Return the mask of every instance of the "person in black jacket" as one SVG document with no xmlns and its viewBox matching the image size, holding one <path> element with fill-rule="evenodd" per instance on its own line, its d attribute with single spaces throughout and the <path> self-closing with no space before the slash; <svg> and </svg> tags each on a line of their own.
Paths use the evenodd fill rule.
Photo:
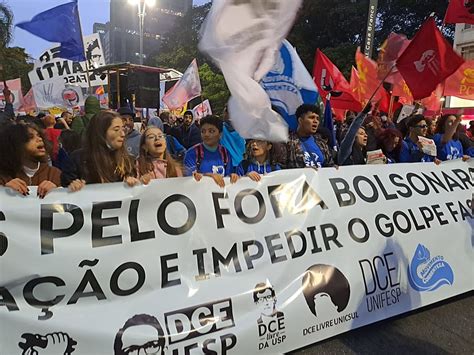
<svg viewBox="0 0 474 355">
<path fill-rule="evenodd" d="M 3 125 L 10 123 L 14 118 L 14 114 L 13 105 L 11 101 L 11 92 L 6 85 L 3 90 L 3 92 L 5 103 L 5 107 L 3 111 L 0 111 L 0 126 Z"/>
<path fill-rule="evenodd" d="M 183 118 L 183 123 L 181 126 L 181 137 L 183 145 L 187 150 L 193 146 L 202 142 L 201 136 L 201 132 L 198 126 L 194 122 L 193 114 L 192 111 L 185 111 Z"/>
</svg>

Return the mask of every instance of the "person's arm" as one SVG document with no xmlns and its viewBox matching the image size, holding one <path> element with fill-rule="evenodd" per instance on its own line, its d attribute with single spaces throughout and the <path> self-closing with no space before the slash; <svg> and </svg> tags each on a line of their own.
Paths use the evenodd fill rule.
<svg viewBox="0 0 474 355">
<path fill-rule="evenodd" d="M 196 173 L 197 168 L 196 163 L 196 157 L 195 153 L 194 148 L 190 148 L 186 153 L 184 159 L 184 176 L 192 176 L 195 171 Z"/>
<path fill-rule="evenodd" d="M 341 143 L 340 148 L 338 154 L 338 164 L 341 165 L 345 162 L 350 155 L 352 151 L 352 149 L 358 129 L 361 127 L 367 115 L 368 111 L 370 109 L 370 105 L 367 105 L 364 109 L 354 120 L 350 126 L 346 135 Z"/>
<path fill-rule="evenodd" d="M 460 116 L 456 116 L 456 119 L 452 125 L 446 129 L 444 134 L 442 135 L 441 140 L 441 144 L 443 145 L 449 142 L 453 137 L 457 129 L 457 128 L 461 121 L 461 116 L 459 115 Z"/>
</svg>

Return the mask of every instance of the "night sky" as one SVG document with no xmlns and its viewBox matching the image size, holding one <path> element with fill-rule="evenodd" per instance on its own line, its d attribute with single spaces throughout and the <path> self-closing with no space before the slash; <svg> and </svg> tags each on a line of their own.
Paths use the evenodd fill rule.
<svg viewBox="0 0 474 355">
<path fill-rule="evenodd" d="M 87 35 L 92 33 L 92 29 L 93 23 L 97 22 L 106 23 L 109 19 L 109 6 L 110 0 L 79 0 L 79 10 L 83 34 Z M 30 20 L 35 15 L 40 12 L 69 1 L 65 0 L 6 0 L 6 2 L 12 10 L 14 15 L 14 23 Z M 13 40 L 10 46 L 16 46 L 23 47 L 33 58 L 37 58 L 44 50 L 52 46 L 52 44 L 28 33 L 21 29 L 15 27 Z M 194 0 L 194 5 L 200 5 L 210 0 Z"/>
</svg>

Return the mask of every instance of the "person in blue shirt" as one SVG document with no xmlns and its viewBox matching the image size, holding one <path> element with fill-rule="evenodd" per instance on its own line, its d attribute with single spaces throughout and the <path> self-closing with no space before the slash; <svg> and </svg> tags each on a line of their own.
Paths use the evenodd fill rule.
<svg viewBox="0 0 474 355">
<path fill-rule="evenodd" d="M 247 176 L 254 181 L 261 181 L 261 176 L 272 172 L 273 171 L 281 170 L 281 168 L 275 161 L 273 157 L 273 147 L 271 143 L 267 141 L 252 139 L 247 145 L 246 159 L 242 160 L 242 161 L 237 168 L 237 174 L 240 176 Z"/>
<path fill-rule="evenodd" d="M 464 160 L 470 159 L 468 155 L 464 155 L 463 147 L 457 132 L 457 128 L 461 121 L 461 117 L 453 115 L 444 115 L 438 120 L 434 138 L 437 148 L 437 155 L 440 160 L 444 161 L 449 160 L 453 160 L 461 158 Z"/>
<path fill-rule="evenodd" d="M 320 123 L 320 110 L 316 105 L 302 104 L 296 111 L 296 115 L 298 122 L 297 131 L 290 133 L 288 142 L 284 145 L 285 150 L 282 163 L 285 168 L 302 168 L 306 167 L 317 168 L 330 165 L 326 162 L 324 154 L 316 141 L 315 135 Z"/>
<path fill-rule="evenodd" d="M 422 151 L 423 145 L 418 138 L 419 136 L 426 137 L 428 130 L 428 126 L 425 119 L 423 115 L 417 114 L 405 119 L 407 120 L 408 136 L 403 140 L 399 158 L 400 163 L 427 162 L 435 162 L 436 157 L 426 154 Z"/>
<path fill-rule="evenodd" d="M 199 182 L 204 175 L 210 177 L 221 187 L 225 187 L 224 177 L 230 177 L 231 183 L 235 183 L 239 177 L 233 170 L 230 155 L 226 148 L 219 143 L 222 135 L 223 123 L 217 116 L 207 116 L 202 119 L 200 124 L 201 128 L 201 134 L 202 142 L 195 145 L 186 152 L 184 160 L 185 176 L 193 176 Z"/>
</svg>

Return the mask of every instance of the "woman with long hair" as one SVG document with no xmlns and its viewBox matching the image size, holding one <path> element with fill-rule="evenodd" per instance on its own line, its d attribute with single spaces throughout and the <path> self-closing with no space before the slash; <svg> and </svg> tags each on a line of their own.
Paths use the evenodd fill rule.
<svg viewBox="0 0 474 355">
<path fill-rule="evenodd" d="M 367 164 L 367 146 L 368 136 L 364 127 L 362 126 L 358 128 L 358 129 L 354 139 L 351 152 L 347 159 L 341 165 L 363 165 Z"/>
<path fill-rule="evenodd" d="M 85 184 L 106 183 L 125 181 L 129 186 L 133 186 L 137 184 L 136 172 L 134 163 L 128 154 L 124 144 L 125 138 L 125 133 L 123 123 L 121 117 L 118 113 L 111 111 L 101 111 L 92 117 L 87 128 L 84 144 L 84 148 L 78 151 L 78 156 L 76 162 L 76 166 L 78 174 L 77 178 L 69 184 L 70 191 L 75 191 L 80 190 Z"/>
<path fill-rule="evenodd" d="M 148 184 L 151 179 L 156 179 L 178 177 L 183 176 L 182 169 L 176 161 L 172 158 L 167 149 L 167 136 L 157 127 L 149 126 L 144 132 L 140 141 L 140 150 L 139 157 L 137 161 L 137 170 L 139 178 L 144 184 Z"/>
<path fill-rule="evenodd" d="M 60 179 L 61 171 L 48 165 L 48 160 L 49 156 L 42 131 L 33 125 L 15 125 L 11 124 L 4 127 L 0 132 L 0 185 L 8 187 L 21 194 L 25 195 L 29 195 L 29 191 L 28 186 L 38 186 L 37 194 L 41 199 L 51 190 L 60 186 Z"/>
</svg>

